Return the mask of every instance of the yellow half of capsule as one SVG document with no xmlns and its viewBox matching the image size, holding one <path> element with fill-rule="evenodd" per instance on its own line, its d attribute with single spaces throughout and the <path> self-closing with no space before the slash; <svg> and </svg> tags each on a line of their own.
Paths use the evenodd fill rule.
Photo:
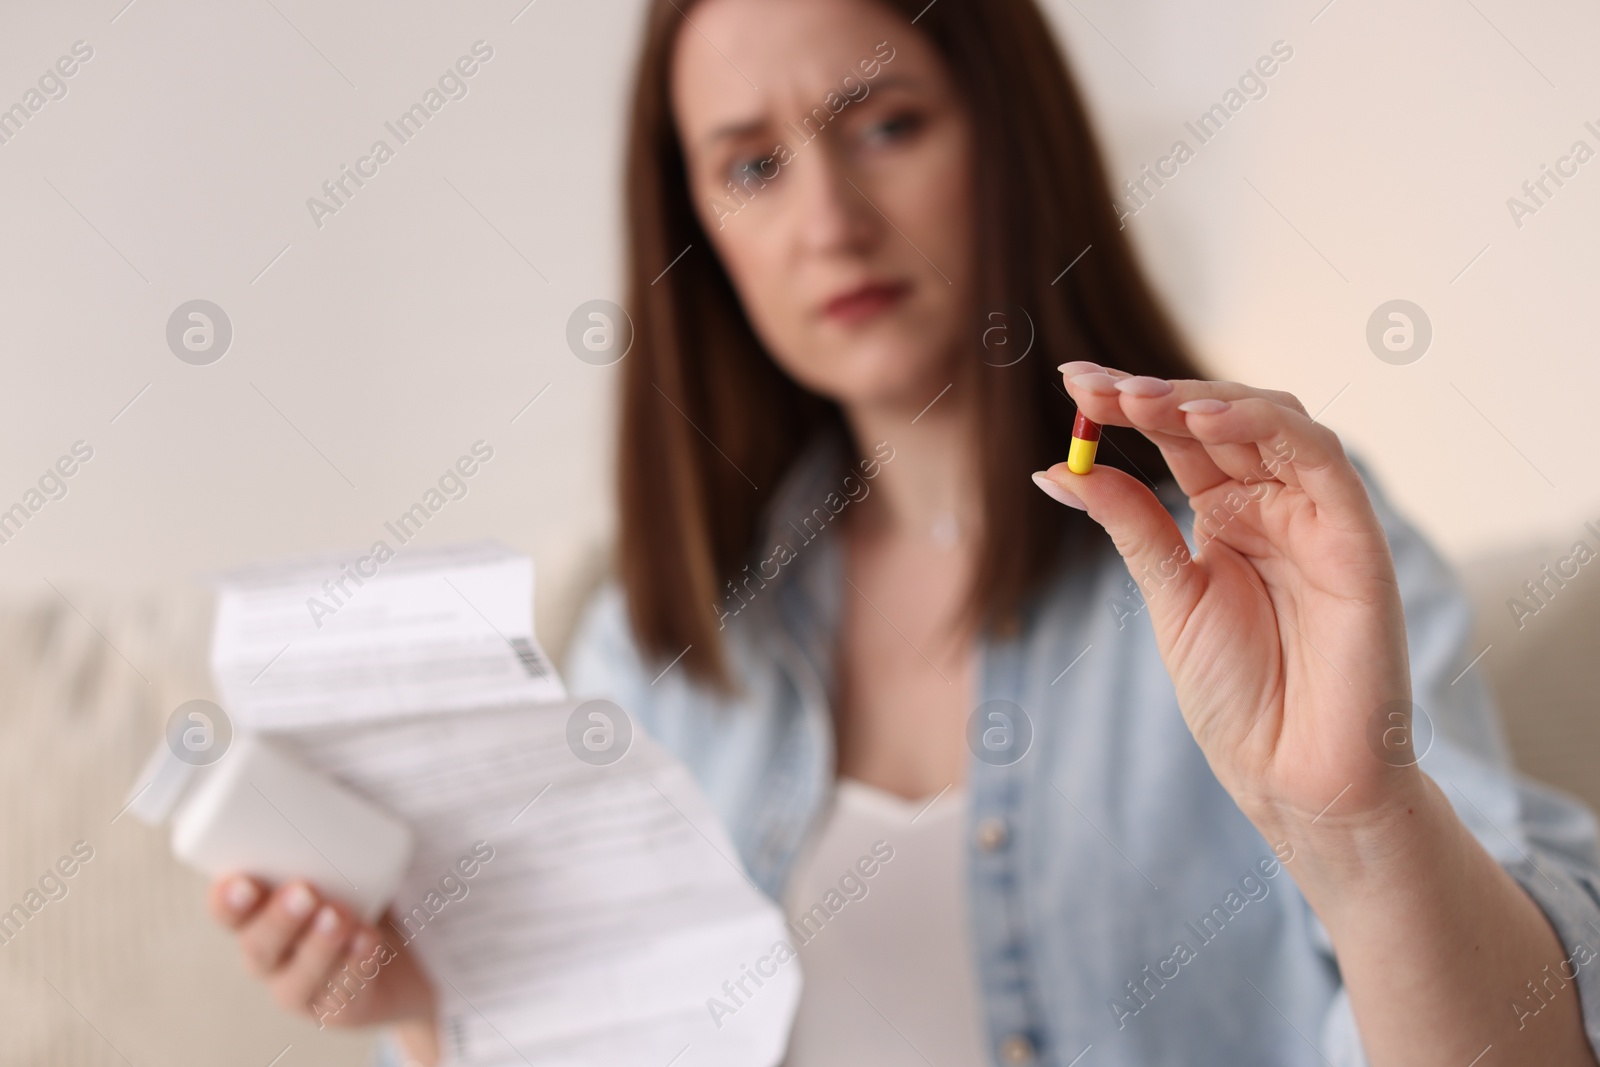
<svg viewBox="0 0 1600 1067">
<path fill-rule="evenodd" d="M 1093 468 L 1098 442 L 1086 440 L 1082 438 L 1074 437 L 1071 442 L 1067 462 L 1070 471 L 1081 475 L 1089 473 Z"/>
</svg>

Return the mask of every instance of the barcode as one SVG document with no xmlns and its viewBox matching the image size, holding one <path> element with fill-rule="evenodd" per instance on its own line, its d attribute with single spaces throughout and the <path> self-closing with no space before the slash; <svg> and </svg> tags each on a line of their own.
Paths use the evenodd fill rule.
<svg viewBox="0 0 1600 1067">
<path fill-rule="evenodd" d="M 510 638 L 510 643 L 529 675 L 538 679 L 547 679 L 550 674 L 549 665 L 539 650 L 527 637 Z"/>
</svg>

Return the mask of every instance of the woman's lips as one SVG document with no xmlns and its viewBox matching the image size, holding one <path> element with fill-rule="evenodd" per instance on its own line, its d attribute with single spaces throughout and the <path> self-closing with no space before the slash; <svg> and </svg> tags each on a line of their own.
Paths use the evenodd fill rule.
<svg viewBox="0 0 1600 1067">
<path fill-rule="evenodd" d="M 858 323 L 879 314 L 903 299 L 911 289 L 908 283 L 874 283 L 857 288 L 832 299 L 824 306 L 823 315 L 833 321 L 849 324 Z"/>
</svg>

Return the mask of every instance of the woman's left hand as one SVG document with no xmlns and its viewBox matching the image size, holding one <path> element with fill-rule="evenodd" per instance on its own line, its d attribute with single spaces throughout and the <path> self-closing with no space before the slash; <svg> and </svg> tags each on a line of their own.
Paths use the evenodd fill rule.
<svg viewBox="0 0 1600 1067">
<path fill-rule="evenodd" d="M 1185 720 L 1222 784 L 1263 832 L 1287 831 L 1324 816 L 1334 824 L 1403 810 L 1421 776 L 1406 758 L 1388 758 L 1369 741 L 1375 723 L 1386 745 L 1409 728 L 1410 671 L 1401 599 L 1385 534 L 1362 482 L 1334 433 L 1311 419 L 1295 396 L 1234 383 L 1133 377 L 1083 362 L 1063 366 L 1068 391 L 1087 417 L 1103 425 L 1135 428 L 1157 443 L 1196 516 L 1192 559 L 1175 522 L 1144 481 L 1102 464 L 1082 476 L 1060 462 L 1035 479 L 1075 497 L 1111 537 L 1139 587 Z"/>
</svg>

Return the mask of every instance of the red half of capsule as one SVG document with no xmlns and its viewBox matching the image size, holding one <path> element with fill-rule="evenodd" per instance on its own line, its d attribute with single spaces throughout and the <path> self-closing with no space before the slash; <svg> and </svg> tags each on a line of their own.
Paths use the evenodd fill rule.
<svg viewBox="0 0 1600 1067">
<path fill-rule="evenodd" d="M 1088 419 L 1080 410 L 1077 414 L 1071 436 L 1087 441 L 1098 441 L 1101 436 L 1101 425 Z"/>
</svg>

